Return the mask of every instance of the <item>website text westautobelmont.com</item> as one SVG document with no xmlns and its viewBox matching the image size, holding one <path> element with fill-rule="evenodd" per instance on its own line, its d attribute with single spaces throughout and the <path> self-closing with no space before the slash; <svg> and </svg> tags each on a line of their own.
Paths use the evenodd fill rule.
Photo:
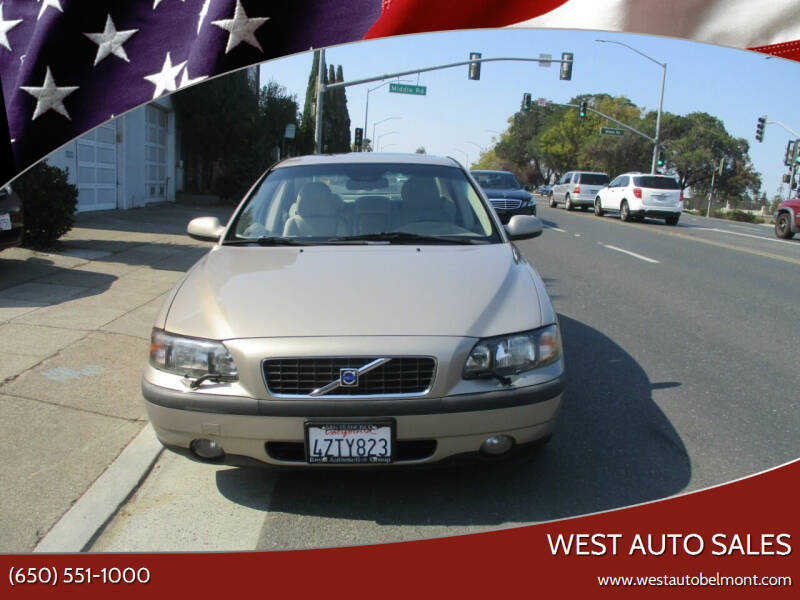
<svg viewBox="0 0 800 600">
<path fill-rule="evenodd" d="M 685 574 L 679 575 L 672 575 L 668 574 L 644 576 L 597 576 L 597 584 L 602 587 L 704 587 L 711 586 L 738 587 L 792 587 L 792 579 L 788 576 L 764 576 L 755 574 L 751 575 L 722 575 L 718 573 L 709 576 L 701 573 L 694 575 Z"/>
</svg>

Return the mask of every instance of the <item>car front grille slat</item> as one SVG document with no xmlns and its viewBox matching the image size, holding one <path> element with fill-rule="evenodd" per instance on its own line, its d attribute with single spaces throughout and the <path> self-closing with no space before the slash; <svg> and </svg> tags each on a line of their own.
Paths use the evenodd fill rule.
<svg viewBox="0 0 800 600">
<path fill-rule="evenodd" d="M 308 396 L 313 391 L 339 379 L 341 368 L 359 368 L 373 361 L 379 357 L 346 357 L 338 358 L 268 359 L 263 362 L 264 374 L 268 391 L 275 396 Z M 396 357 L 366 373 L 360 374 L 357 386 L 341 386 L 322 396 L 350 396 L 419 395 L 425 393 L 429 388 L 433 379 L 435 368 L 435 360 L 429 357 Z"/>
<path fill-rule="evenodd" d="M 491 203 L 495 209 L 506 210 L 511 210 L 520 208 L 521 204 L 521 201 L 517 199 L 490 199 Z"/>
</svg>

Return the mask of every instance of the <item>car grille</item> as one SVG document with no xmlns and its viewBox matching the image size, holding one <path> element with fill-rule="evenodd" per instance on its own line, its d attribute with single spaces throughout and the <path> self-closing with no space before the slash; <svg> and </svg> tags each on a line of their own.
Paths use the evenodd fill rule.
<svg viewBox="0 0 800 600">
<path fill-rule="evenodd" d="M 491 203 L 495 209 L 504 210 L 511 210 L 520 208 L 521 204 L 521 201 L 517 199 L 490 199 Z"/>
<path fill-rule="evenodd" d="M 359 368 L 375 360 L 380 357 L 345 357 L 335 358 L 268 359 L 263 362 L 264 374 L 268 391 L 275 396 L 309 396 L 312 391 L 339 379 L 341 368 Z M 347 387 L 341 386 L 324 395 L 318 397 L 411 395 L 420 395 L 426 393 L 432 382 L 435 370 L 435 360 L 429 357 L 397 357 L 376 368 L 359 376 L 357 386 Z"/>
</svg>

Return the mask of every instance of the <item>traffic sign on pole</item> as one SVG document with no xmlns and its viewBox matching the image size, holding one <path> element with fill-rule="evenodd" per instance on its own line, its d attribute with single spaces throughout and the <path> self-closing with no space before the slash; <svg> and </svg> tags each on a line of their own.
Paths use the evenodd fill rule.
<svg viewBox="0 0 800 600">
<path fill-rule="evenodd" d="M 621 136 L 624 134 L 624 130 L 616 128 L 603 127 L 599 130 L 602 135 Z"/>
<path fill-rule="evenodd" d="M 400 93 L 414 95 L 426 95 L 426 86 L 395 83 L 391 83 L 389 87 L 389 91 L 395 93 Z"/>
</svg>

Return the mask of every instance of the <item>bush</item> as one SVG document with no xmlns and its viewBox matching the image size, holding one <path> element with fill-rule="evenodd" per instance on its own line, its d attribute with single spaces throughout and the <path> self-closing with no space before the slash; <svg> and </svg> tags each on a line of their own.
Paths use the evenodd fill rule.
<svg viewBox="0 0 800 600">
<path fill-rule="evenodd" d="M 730 219 L 735 221 L 752 223 L 756 223 L 756 218 L 752 213 L 736 210 L 735 210 L 730 213 Z"/>
<path fill-rule="evenodd" d="M 68 182 L 68 171 L 40 162 L 14 181 L 12 187 L 22 201 L 24 213 L 24 235 L 23 244 L 36 249 L 43 249 L 52 247 L 58 239 L 72 228 L 78 195 L 78 188 Z"/>
</svg>

